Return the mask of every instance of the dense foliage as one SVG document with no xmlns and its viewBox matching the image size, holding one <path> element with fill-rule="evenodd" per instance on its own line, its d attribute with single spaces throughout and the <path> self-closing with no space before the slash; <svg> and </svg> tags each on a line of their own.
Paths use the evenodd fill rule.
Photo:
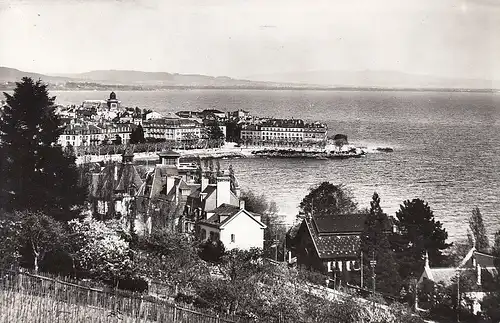
<svg viewBox="0 0 500 323">
<path fill-rule="evenodd" d="M 0 204 L 9 211 L 22 210 L 42 211 L 57 220 L 69 220 L 79 214 L 79 209 L 84 203 L 86 196 L 86 189 L 78 186 L 78 174 L 75 163 L 75 156 L 69 153 L 65 153 L 56 143 L 63 130 L 60 120 L 55 114 L 54 97 L 49 97 L 47 86 L 40 81 L 35 82 L 29 78 L 23 78 L 21 82 L 16 83 L 13 95 L 4 93 L 7 103 L 3 108 L 3 114 L 0 124 L 0 145 L 1 155 L 5 157 L 1 164 L 0 175 Z"/>
<path fill-rule="evenodd" d="M 427 251 L 431 265 L 435 267 L 439 267 L 445 263 L 446 258 L 442 251 L 452 246 L 446 240 L 448 235 L 441 222 L 435 220 L 434 215 L 427 203 L 420 199 L 414 199 L 411 201 L 404 201 L 404 203 L 396 213 L 396 218 L 395 223 L 397 227 L 397 232 L 391 240 L 392 247 L 395 252 L 396 259 L 399 265 L 399 272 L 402 279 L 407 279 L 411 277 L 417 277 L 421 274 L 424 263 L 424 256 Z"/>
<path fill-rule="evenodd" d="M 143 127 L 140 125 L 139 125 L 133 129 L 130 136 L 130 144 L 134 144 L 143 143 L 147 142 L 145 140 Z"/>
<path fill-rule="evenodd" d="M 374 270 L 376 277 L 376 290 L 385 293 L 399 296 L 401 285 L 397 264 L 395 262 L 393 252 L 387 235 L 391 234 L 388 217 L 383 211 L 380 206 L 380 198 L 378 194 L 374 193 L 371 203 L 370 211 L 365 224 L 365 229 L 361 237 L 361 250 L 364 254 L 364 268 L 366 287 L 373 289 L 373 280 L 371 276 L 370 260 L 376 260 L 377 262 Z"/>
<path fill-rule="evenodd" d="M 304 197 L 299 206 L 299 210 L 300 216 L 310 215 L 319 216 L 333 216 L 354 213 L 357 211 L 357 203 L 354 202 L 351 192 L 347 188 L 342 185 L 334 185 L 328 182 L 322 182 L 319 186 L 311 188 L 309 193 Z"/>
<path fill-rule="evenodd" d="M 475 242 L 475 246 L 478 251 L 483 252 L 488 252 L 490 247 L 488 237 L 486 231 L 481 213 L 478 207 L 475 207 L 472 211 L 469 220 L 469 226 L 473 237 Z"/>
</svg>

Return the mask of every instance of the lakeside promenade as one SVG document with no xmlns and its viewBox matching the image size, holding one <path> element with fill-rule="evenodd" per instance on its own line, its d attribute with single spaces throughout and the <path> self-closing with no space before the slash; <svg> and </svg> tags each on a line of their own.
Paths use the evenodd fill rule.
<svg viewBox="0 0 500 323">
<path fill-rule="evenodd" d="M 220 148 L 189 149 L 182 149 L 178 150 L 174 149 L 174 151 L 180 154 L 182 158 L 226 158 L 240 158 L 255 157 L 252 153 L 255 149 L 255 147 L 236 147 L 236 143 L 227 143 Z M 79 164 L 91 162 L 112 161 L 121 161 L 121 154 L 109 154 L 107 155 L 86 155 L 77 157 L 76 163 Z M 139 152 L 134 154 L 134 159 L 139 160 L 154 160 L 158 159 L 157 152 Z"/>
</svg>

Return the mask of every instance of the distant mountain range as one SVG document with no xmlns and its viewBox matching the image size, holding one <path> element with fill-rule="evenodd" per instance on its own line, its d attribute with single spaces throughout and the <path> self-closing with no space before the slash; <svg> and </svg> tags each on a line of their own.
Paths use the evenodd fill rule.
<svg viewBox="0 0 500 323">
<path fill-rule="evenodd" d="M 255 88 L 270 89 L 291 88 L 304 89 L 308 88 L 335 89 L 422 89 L 426 90 L 435 89 L 493 89 L 500 88 L 499 81 L 492 82 L 484 80 L 468 79 L 456 79 L 382 71 L 361 71 L 357 72 L 337 71 L 318 71 L 255 75 L 243 80 L 223 76 L 217 77 L 194 74 L 175 74 L 163 72 L 150 72 L 119 70 L 98 70 L 84 73 L 72 74 L 47 75 L 23 71 L 6 67 L 0 67 L 0 82 L 5 83 L 18 81 L 24 76 L 40 79 L 60 89 L 106 89 L 116 87 L 123 89 L 151 89 L 175 87 L 200 88 Z"/>
<path fill-rule="evenodd" d="M 500 80 L 493 81 L 478 79 L 460 79 L 402 73 L 403 72 L 385 71 L 374 71 L 367 70 L 363 71 L 313 71 L 282 73 L 253 75 L 246 78 L 250 80 L 260 80 L 264 79 L 270 82 L 281 82 L 285 80 L 290 83 L 301 84 L 309 84 L 318 86 L 341 87 L 355 87 L 368 88 L 372 87 L 383 88 L 413 88 L 417 89 L 440 88 L 481 89 L 491 89 L 500 88 Z"/>
</svg>

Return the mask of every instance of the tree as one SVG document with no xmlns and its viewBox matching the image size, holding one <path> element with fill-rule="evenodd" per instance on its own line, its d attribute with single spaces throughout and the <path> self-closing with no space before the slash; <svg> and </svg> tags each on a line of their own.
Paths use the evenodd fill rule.
<svg viewBox="0 0 500 323">
<path fill-rule="evenodd" d="M 78 175 L 73 154 L 64 153 L 61 147 L 57 145 L 57 141 L 64 128 L 55 112 L 54 102 L 55 98 L 48 95 L 47 86 L 40 81 L 35 82 L 31 79 L 24 77 L 21 82 L 17 82 L 13 95 L 4 93 L 7 103 L 3 108 L 3 117 L 0 122 L 0 149 L 4 158 L 0 172 L 0 202 L 8 211 L 21 210 L 41 211 L 58 220 L 68 220 L 79 214 L 79 210 L 85 201 L 86 188 L 78 187 Z"/>
<path fill-rule="evenodd" d="M 197 279 L 204 274 L 202 265 L 197 254 L 197 242 L 189 241 L 184 235 L 175 233 L 165 230 L 156 230 L 149 236 L 145 236 L 140 238 L 136 249 L 137 253 L 137 258 L 136 260 L 139 264 L 139 271 L 151 278 L 167 281 L 182 285 L 186 285 Z"/>
<path fill-rule="evenodd" d="M 16 212 L 16 217 L 20 227 L 18 239 L 18 247 L 25 248 L 31 253 L 31 259 L 33 262 L 33 268 L 35 272 L 38 272 L 41 264 L 47 254 L 56 250 L 62 247 L 66 236 L 66 232 L 61 224 L 50 217 L 40 212 L 25 211 L 23 212 Z"/>
<path fill-rule="evenodd" d="M 213 263 L 220 263 L 225 253 L 225 247 L 223 243 L 219 240 L 207 240 L 202 242 L 199 246 L 198 255 L 202 260 Z"/>
<path fill-rule="evenodd" d="M 484 224 L 482 216 L 478 207 L 475 207 L 472 211 L 471 215 L 469 219 L 469 226 L 473 237 L 475 242 L 475 246 L 478 251 L 483 252 L 489 252 L 489 242 Z"/>
<path fill-rule="evenodd" d="M 16 219 L 16 217 L 0 209 L 0 271 L 5 268 L 16 267 L 19 265 L 19 261 L 21 256 L 19 251 L 19 242 L 18 240 L 21 235 L 21 227 L 20 223 Z"/>
<path fill-rule="evenodd" d="M 208 138 L 214 140 L 219 140 L 224 139 L 224 134 L 218 123 L 214 123 L 208 128 L 207 135 L 208 133 Z"/>
<path fill-rule="evenodd" d="M 304 197 L 299 206 L 299 217 L 304 217 L 305 215 L 324 216 L 333 216 L 353 213 L 357 211 L 357 204 L 353 200 L 352 194 L 347 188 L 342 185 L 334 185 L 328 182 L 322 182 L 319 186 L 311 188 L 309 193 Z"/>
<path fill-rule="evenodd" d="M 140 125 L 139 125 L 133 129 L 130 136 L 130 143 L 132 144 L 145 143 L 144 132 L 143 127 Z"/>
<path fill-rule="evenodd" d="M 433 266 L 441 266 L 447 258 L 441 252 L 452 245 L 445 242 L 448 235 L 441 222 L 435 220 L 434 215 L 427 203 L 420 199 L 413 199 L 412 201 L 406 200 L 396 213 L 396 218 L 395 222 L 398 234 L 392 235 L 391 244 L 396 256 L 399 266 L 399 272 L 402 279 L 406 279 L 410 277 L 417 277 L 421 273 L 424 263 L 423 257 L 427 251 L 430 261 Z"/>
<path fill-rule="evenodd" d="M 377 290 L 394 295 L 399 295 L 401 284 L 398 269 L 395 263 L 391 246 L 388 239 L 389 221 L 388 216 L 384 213 L 380 206 L 380 196 L 375 192 L 372 198 L 370 212 L 365 223 L 365 228 L 361 238 L 361 250 L 364 254 L 364 264 L 365 268 L 364 272 L 366 275 L 365 279 L 370 290 L 373 286 L 371 277 L 371 269 L 369 264 L 373 257 L 377 262 L 375 269 L 376 283 Z"/>
<path fill-rule="evenodd" d="M 122 139 L 120 135 L 116 134 L 115 137 L 114 141 L 113 139 L 113 144 L 116 145 L 121 145 L 122 143 Z"/>
<path fill-rule="evenodd" d="M 256 195 L 253 191 L 249 190 L 243 190 L 241 193 L 241 198 L 245 203 L 245 209 L 251 212 L 263 215 L 268 210 L 269 206 L 269 204 L 265 195 L 263 194 L 260 195 Z"/>
<path fill-rule="evenodd" d="M 113 228 L 103 222 L 95 220 L 88 216 L 81 220 L 73 220 L 69 222 L 70 231 L 72 236 L 72 249 L 74 262 L 78 270 L 88 274 L 92 277 L 100 279 L 104 281 L 111 282 L 116 288 L 121 278 L 127 278 L 134 275 L 134 269 L 132 251 L 129 246 L 129 242 Z"/>
</svg>

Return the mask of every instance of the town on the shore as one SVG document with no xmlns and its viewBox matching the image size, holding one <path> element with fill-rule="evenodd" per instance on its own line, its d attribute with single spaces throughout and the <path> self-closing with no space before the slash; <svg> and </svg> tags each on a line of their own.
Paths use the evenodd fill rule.
<svg viewBox="0 0 500 323">
<path fill-rule="evenodd" d="M 242 109 L 230 112 L 226 112 L 215 109 L 206 109 L 202 111 L 179 111 L 175 113 L 162 113 L 143 108 L 124 107 L 114 91 L 106 100 L 86 100 L 80 105 L 58 106 L 56 112 L 66 127 L 58 142 L 63 147 L 72 146 L 78 156 L 115 154 L 123 152 L 125 146 L 133 144 L 135 153 L 158 151 L 165 149 L 191 150 L 196 149 L 220 148 L 227 143 L 233 143 L 232 147 L 241 149 L 226 149 L 224 154 L 211 151 L 210 157 L 239 156 L 244 158 L 243 148 L 254 148 L 250 151 L 256 156 L 273 157 L 346 158 L 363 156 L 366 151 L 348 144 L 346 135 L 340 134 L 328 136 L 328 125 L 317 121 L 307 122 L 300 119 L 284 119 L 255 116 Z"/>
<path fill-rule="evenodd" d="M 250 147 L 267 156 L 318 158 L 337 156 L 359 156 L 357 148 L 349 145 L 345 135 L 328 136 L 326 125 L 316 122 L 256 117 L 243 110 L 227 113 L 212 109 L 199 112 L 183 111 L 166 115 L 154 111 L 122 107 L 114 91 L 103 101 L 84 101 L 81 106 L 58 106 L 53 110 L 46 86 L 25 77 L 14 93 L 2 106 L 0 148 L 6 157 L 0 164 L 1 175 L 7 179 L 1 185 L 0 238 L 0 310 L 3 303 L 2 289 L 21 294 L 40 283 L 38 274 L 44 271 L 80 279 L 74 287 L 88 280 L 103 282 L 114 287 L 104 298 L 116 298 L 118 288 L 148 294 L 150 305 L 174 306 L 173 321 L 179 320 L 178 311 L 209 317 L 215 312 L 233 315 L 223 322 L 322 322 L 326 321 L 359 322 L 422 322 L 420 316 L 477 319 L 494 316 L 495 302 L 499 299 L 500 231 L 495 235 L 495 242 L 490 245 L 479 208 L 474 209 L 469 220 L 470 235 L 452 250 L 447 233 L 426 202 L 418 198 L 404 201 L 394 216 L 385 214 L 380 206 L 380 196 L 375 192 L 369 207 L 359 206 L 347 187 L 325 181 L 312 187 L 300 203 L 295 223 L 286 223 L 271 200 L 273 192 L 260 193 L 257 187 L 242 187 L 232 166 L 223 169 L 218 159 L 179 153 L 201 149 L 220 149 L 227 140 L 235 142 L 239 149 Z M 113 154 L 120 156 L 120 160 L 107 159 L 73 164 L 77 156 Z M 88 288 L 78 302 L 103 308 Z M 143 152 L 156 156 L 153 163 L 138 163 L 136 156 Z M 145 314 L 122 304 L 121 311 L 148 319 L 152 314 Z M 28 286 L 17 278 L 25 274 L 19 267 L 33 269 Z M 27 111 L 42 114 L 44 108 L 54 114 L 38 120 Z M 188 304 L 197 310 L 210 309 L 211 315 L 182 308 Z M 16 141 L 23 144 L 23 152 L 15 147 Z M 16 314 L 16 308 L 7 306 L 8 313 Z M 34 158 L 33 169 L 27 167 Z"/>
</svg>

